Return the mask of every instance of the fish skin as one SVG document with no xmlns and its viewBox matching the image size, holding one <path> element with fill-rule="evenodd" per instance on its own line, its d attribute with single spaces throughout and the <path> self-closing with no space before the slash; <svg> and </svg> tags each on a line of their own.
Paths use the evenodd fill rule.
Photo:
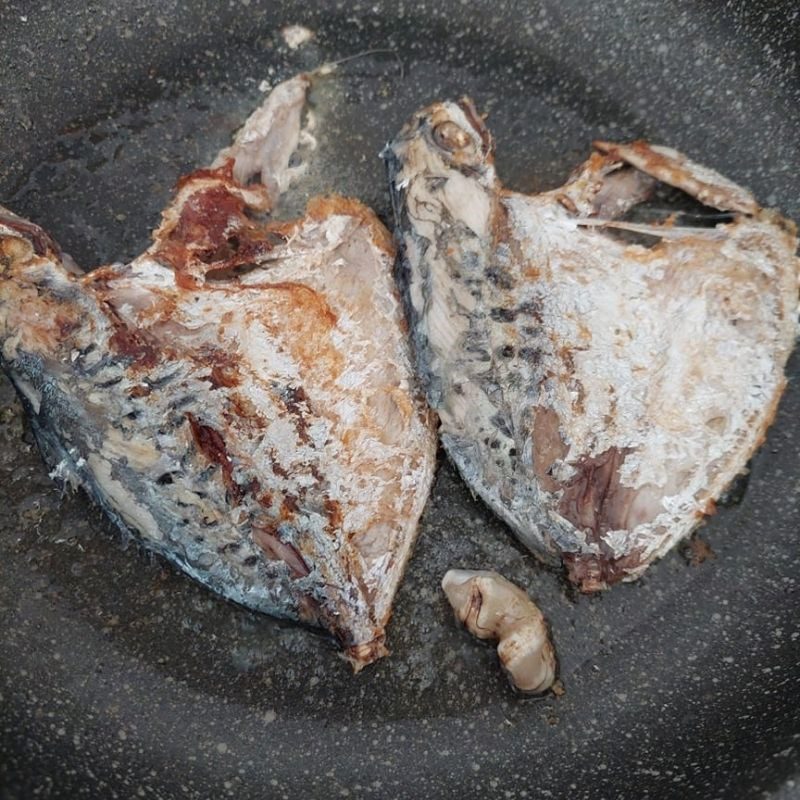
<svg viewBox="0 0 800 800">
<path fill-rule="evenodd" d="M 531 196 L 505 190 L 494 171 L 492 138 L 470 99 L 435 104 L 415 113 L 384 151 L 401 259 L 398 273 L 410 322 L 417 367 L 430 403 L 439 416 L 442 444 L 468 484 L 544 562 L 565 564 L 569 578 L 586 592 L 602 589 L 621 580 L 632 580 L 698 525 L 763 440 L 785 385 L 784 367 L 796 339 L 800 266 L 795 225 L 775 211 L 762 209 L 748 191 L 672 149 L 640 141 L 627 144 L 595 143 L 594 151 L 561 188 Z M 618 218 L 647 197 L 657 181 L 667 182 L 731 217 L 712 229 L 636 224 Z M 653 237 L 654 247 L 626 243 L 612 236 L 620 228 Z"/>
<path fill-rule="evenodd" d="M 384 642 L 392 601 L 413 544 L 434 471 L 436 440 L 430 412 L 415 382 L 399 296 L 393 282 L 394 249 L 391 238 L 372 212 L 356 200 L 335 196 L 311 199 L 304 218 L 280 223 L 267 216 L 293 178 L 287 162 L 298 145 L 308 77 L 299 76 L 278 86 L 212 166 L 183 177 L 148 250 L 129 264 L 114 264 L 81 274 L 41 228 L 0 207 L 0 358 L 25 407 L 45 460 L 62 480 L 84 487 L 117 526 L 214 591 L 253 610 L 321 626 L 333 634 L 356 670 L 387 653 Z"/>
</svg>

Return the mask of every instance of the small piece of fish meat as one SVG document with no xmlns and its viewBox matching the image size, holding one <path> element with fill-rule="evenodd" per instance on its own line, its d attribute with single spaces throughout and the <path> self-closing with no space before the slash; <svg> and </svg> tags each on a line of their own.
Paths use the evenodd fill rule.
<svg viewBox="0 0 800 800">
<path fill-rule="evenodd" d="M 211 167 L 183 177 L 148 250 L 129 264 L 115 264 L 82 274 L 42 229 L 0 208 L 0 343 L 3 366 L 22 398 L 45 459 L 59 476 L 84 487 L 118 526 L 213 590 L 249 608 L 322 626 L 335 636 L 356 669 L 385 654 L 385 629 L 430 487 L 435 461 L 435 434 L 425 401 L 416 386 L 399 297 L 393 283 L 394 248 L 389 234 L 367 207 L 340 196 L 314 198 L 301 219 L 278 223 L 267 217 L 295 173 L 288 165 L 301 140 L 301 121 L 310 79 L 302 75 L 277 86 Z"/>
<path fill-rule="evenodd" d="M 472 634 L 480 639 L 496 640 L 498 656 L 511 684 L 521 692 L 541 694 L 554 685 L 557 670 L 556 659 L 547 624 L 540 610 L 523 590 L 496 572 L 480 570 L 450 569 L 442 579 L 442 588 L 458 620 Z"/>
<path fill-rule="evenodd" d="M 784 368 L 797 336 L 799 266 L 795 226 L 775 211 L 762 209 L 748 191 L 670 148 L 639 142 L 617 145 L 598 141 L 590 158 L 558 189 L 531 196 L 505 190 L 495 174 L 492 138 L 471 101 L 437 103 L 415 114 L 385 151 L 404 267 L 400 270 L 418 365 L 432 407 L 440 414 L 442 443 L 470 487 L 544 560 L 565 563 L 570 579 L 587 592 L 636 577 L 700 523 L 764 438 L 785 385 Z M 727 213 L 716 227 L 680 227 L 673 217 L 652 225 L 620 218 L 649 195 L 658 180 L 680 189 L 706 205 Z M 652 246 L 623 240 L 620 234 L 645 236 Z"/>
<path fill-rule="evenodd" d="M 308 28 L 301 25 L 288 25 L 281 29 L 281 35 L 287 45 L 291 50 L 295 50 L 310 41 L 314 38 L 314 32 Z"/>
</svg>

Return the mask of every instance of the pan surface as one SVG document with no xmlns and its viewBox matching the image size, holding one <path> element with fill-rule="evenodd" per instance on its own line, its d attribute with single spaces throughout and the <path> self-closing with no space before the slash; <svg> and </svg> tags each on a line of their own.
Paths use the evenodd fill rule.
<svg viewBox="0 0 800 800">
<path fill-rule="evenodd" d="M 674 551 L 638 581 L 597 597 L 577 596 L 515 543 L 508 530 L 474 499 L 443 458 L 389 631 L 391 656 L 354 677 L 323 636 L 234 607 L 121 539 L 82 494 L 60 494 L 40 460 L 7 380 L 0 382 L 0 786 L 1 797 L 355 797 L 788 798 L 800 795 L 800 387 L 800 356 L 789 363 L 790 383 L 767 441 L 701 536 L 712 552 L 696 567 Z M 264 85 L 323 62 L 373 48 L 390 48 L 398 55 L 377 54 L 349 63 L 314 90 L 320 147 L 286 214 L 300 209 L 309 195 L 329 189 L 361 198 L 389 220 L 388 198 L 378 151 L 412 110 L 433 100 L 468 93 L 490 115 L 500 175 L 511 188 L 530 192 L 556 185 L 582 159 L 592 140 L 642 137 L 679 148 L 752 189 L 762 202 L 800 220 L 800 82 L 797 64 L 799 16 L 791 3 L 642 2 L 344 3 L 243 0 L 192 3 L 111 0 L 105 3 L 0 2 L 0 202 L 41 225 L 85 268 L 136 255 L 145 245 L 178 175 L 208 161 L 260 99 Z M 442 573 L 449 567 L 494 568 L 530 590 L 551 623 L 566 694 L 526 700 L 510 692 L 492 651 L 457 628 L 438 586 Z M 314 41 L 292 51 L 279 30 L 296 22 L 314 30 Z"/>
</svg>

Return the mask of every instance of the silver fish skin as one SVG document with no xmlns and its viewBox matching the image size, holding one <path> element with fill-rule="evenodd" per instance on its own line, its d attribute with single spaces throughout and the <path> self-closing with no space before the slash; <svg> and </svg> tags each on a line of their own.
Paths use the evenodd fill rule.
<svg viewBox="0 0 800 800">
<path fill-rule="evenodd" d="M 592 154 L 560 188 L 530 196 L 503 189 L 493 166 L 493 139 L 471 101 L 436 103 L 414 114 L 384 151 L 401 255 L 400 274 L 418 367 L 430 403 L 440 417 L 442 444 L 470 487 L 510 526 L 522 542 L 547 563 L 564 562 L 570 579 L 586 592 L 640 576 L 647 566 L 695 529 L 765 437 L 785 385 L 784 368 L 797 336 L 799 266 L 795 225 L 775 211 L 762 209 L 747 190 L 670 148 L 639 141 L 628 144 L 596 142 Z M 724 213 L 716 227 L 682 227 L 672 218 L 651 225 L 624 219 L 624 214 L 648 197 L 659 180 Z M 652 246 L 624 240 L 619 231 L 645 236 Z"/>
<path fill-rule="evenodd" d="M 219 594 L 252 609 L 321 626 L 334 634 L 356 670 L 385 654 L 385 625 L 413 544 L 434 471 L 436 441 L 430 412 L 415 382 L 401 304 L 393 282 L 394 248 L 389 234 L 369 209 L 354 200 L 336 196 L 311 199 L 305 217 L 281 223 L 268 216 L 294 175 L 288 161 L 300 145 L 302 116 L 310 78 L 302 75 L 277 86 L 212 166 L 183 177 L 148 250 L 133 261 L 81 273 L 39 227 L 0 208 L 0 352 L 3 365 L 26 407 L 43 454 L 57 477 L 85 488 L 118 526 Z"/>
</svg>

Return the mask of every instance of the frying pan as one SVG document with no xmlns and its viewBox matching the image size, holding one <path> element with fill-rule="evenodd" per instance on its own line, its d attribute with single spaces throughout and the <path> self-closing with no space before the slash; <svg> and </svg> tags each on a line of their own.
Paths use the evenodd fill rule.
<svg viewBox="0 0 800 800">
<path fill-rule="evenodd" d="M 323 636 L 236 608 L 121 539 L 81 494 L 61 493 L 46 475 L 7 382 L 0 384 L 0 753 L 2 797 L 209 797 L 788 798 L 800 795 L 800 587 L 799 358 L 789 364 L 790 382 L 767 441 L 701 536 L 694 567 L 676 550 L 638 581 L 596 597 L 574 596 L 558 573 L 542 568 L 468 492 L 444 457 L 390 628 L 391 656 L 354 677 Z M 380 53 L 348 63 L 315 90 L 321 144 L 296 204 L 314 191 L 332 189 L 359 197 L 388 219 L 388 201 L 378 151 L 412 110 L 435 99 L 469 93 L 490 116 L 500 174 L 513 189 L 529 191 L 555 186 L 584 155 L 592 138 L 644 138 L 678 147 L 752 189 L 761 201 L 800 218 L 800 83 L 797 72 L 799 16 L 793 2 L 530 2 L 344 3 L 243 0 L 196 2 L 121 0 L 91 3 L 0 2 L 0 199 L 44 227 L 85 267 L 137 254 L 179 174 L 209 159 L 262 96 L 258 86 L 331 59 L 375 48 L 391 48 L 400 59 Z M 514 696 L 497 668 L 495 654 L 456 627 L 437 585 L 448 566 L 494 568 L 529 589 L 551 621 L 566 693 L 537 700 Z M 290 51 L 278 31 L 295 22 L 315 30 L 314 42 Z"/>
</svg>

